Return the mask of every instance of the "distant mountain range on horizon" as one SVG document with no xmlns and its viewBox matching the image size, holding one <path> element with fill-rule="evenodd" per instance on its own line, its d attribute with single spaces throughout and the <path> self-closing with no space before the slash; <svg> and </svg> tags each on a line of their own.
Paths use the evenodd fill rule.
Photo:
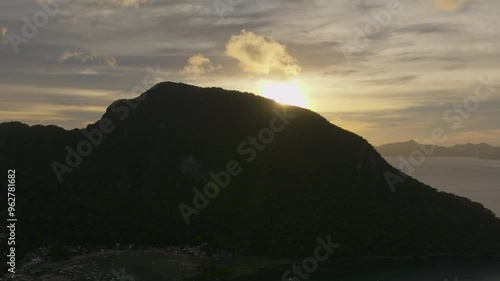
<svg viewBox="0 0 500 281">
<path fill-rule="evenodd" d="M 419 150 L 425 153 L 427 157 L 476 157 L 484 159 L 500 160 L 500 147 L 496 147 L 483 142 L 478 144 L 466 143 L 468 144 L 459 144 L 449 147 L 427 144 L 423 144 L 419 143 L 414 140 L 410 140 L 405 142 L 400 142 L 385 144 L 374 148 L 383 156 L 388 157 L 409 156 L 413 151 Z"/>
</svg>

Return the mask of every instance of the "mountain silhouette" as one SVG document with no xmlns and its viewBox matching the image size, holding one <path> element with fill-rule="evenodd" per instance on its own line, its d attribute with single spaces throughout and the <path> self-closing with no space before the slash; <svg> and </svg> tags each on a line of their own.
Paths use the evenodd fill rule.
<svg viewBox="0 0 500 281">
<path fill-rule="evenodd" d="M 113 245 L 118 242 L 158 246 L 208 243 L 209 247 L 224 249 L 240 254 L 274 256 L 303 256 L 311 253 L 317 243 L 317 237 L 330 237 L 332 242 L 341 244 L 334 254 L 341 257 L 429 255 L 434 254 L 500 254 L 500 220 L 482 205 L 465 198 L 438 191 L 410 177 L 399 183 L 393 193 L 388 186 L 386 172 L 398 174 L 365 139 L 330 123 L 320 115 L 307 109 L 281 105 L 271 100 L 251 94 L 214 88 L 202 88 L 179 83 L 165 82 L 155 86 L 137 98 L 117 101 L 108 107 L 100 120 L 84 129 L 67 130 L 54 126 L 30 126 L 17 122 L 0 123 L 0 169 L 16 169 L 18 218 L 17 236 L 20 254 L 55 240 L 74 245 Z"/>
</svg>

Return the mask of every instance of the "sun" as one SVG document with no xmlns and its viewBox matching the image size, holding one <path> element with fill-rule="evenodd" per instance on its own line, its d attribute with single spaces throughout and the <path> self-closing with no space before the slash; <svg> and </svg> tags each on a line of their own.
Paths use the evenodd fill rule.
<svg viewBox="0 0 500 281">
<path fill-rule="evenodd" d="M 265 82 L 262 86 L 262 94 L 264 97 L 272 99 L 279 103 L 307 108 L 309 104 L 305 97 L 302 89 L 297 83 L 289 82 Z"/>
</svg>

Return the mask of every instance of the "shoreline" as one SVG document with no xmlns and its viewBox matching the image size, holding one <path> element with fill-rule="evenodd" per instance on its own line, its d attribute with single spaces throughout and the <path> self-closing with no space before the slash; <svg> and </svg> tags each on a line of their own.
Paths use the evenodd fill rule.
<svg viewBox="0 0 500 281">
<path fill-rule="evenodd" d="M 66 281 L 78 280 L 77 275 L 81 279 L 81 273 L 96 267 L 96 260 L 102 259 L 115 258 L 121 258 L 127 255 L 164 255 L 168 261 L 179 265 L 179 272 L 182 268 L 182 274 L 188 275 L 184 278 L 192 278 L 197 271 L 196 267 L 204 263 L 216 263 L 225 267 L 233 262 L 232 266 L 239 267 L 234 276 L 258 276 L 262 271 L 279 272 L 282 268 L 294 263 L 300 258 L 276 258 L 257 256 L 242 256 L 238 255 L 216 256 L 196 256 L 186 251 L 185 248 L 191 250 L 195 247 L 176 247 L 158 248 L 152 247 L 150 248 L 126 249 L 115 250 L 115 249 L 99 250 L 84 254 L 70 257 L 70 260 L 66 260 L 54 262 L 38 263 L 28 263 L 21 266 L 13 278 L 5 274 L 5 280 L 15 280 L 19 278 L 22 280 L 43 280 Z M 493 259 L 499 259 L 500 255 L 488 255 L 466 254 L 461 255 L 445 253 L 416 256 L 380 256 L 358 257 L 333 257 L 327 262 L 330 263 L 382 262 L 399 261 L 431 261 L 437 259 Z M 258 261 L 259 266 L 253 262 L 246 264 L 246 261 Z"/>
</svg>

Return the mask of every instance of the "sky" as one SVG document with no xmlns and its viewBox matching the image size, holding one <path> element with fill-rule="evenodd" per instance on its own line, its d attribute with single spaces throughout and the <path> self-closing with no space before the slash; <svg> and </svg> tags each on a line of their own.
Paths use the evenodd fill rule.
<svg viewBox="0 0 500 281">
<path fill-rule="evenodd" d="M 269 96 L 271 91 L 285 99 L 300 99 L 300 105 L 320 113 L 332 123 L 362 136 L 374 145 L 413 139 L 425 143 L 432 142 L 433 131 L 441 130 L 447 138 L 435 144 L 445 145 L 486 142 L 500 147 L 500 82 L 500 30 L 500 2 L 492 0 L 240 0 L 8 0 L 0 2 L 0 122 L 16 120 L 32 125 L 57 125 L 68 129 L 81 128 L 98 120 L 113 101 L 136 96 L 159 81 L 175 81 L 206 87 L 219 87 Z"/>
</svg>

